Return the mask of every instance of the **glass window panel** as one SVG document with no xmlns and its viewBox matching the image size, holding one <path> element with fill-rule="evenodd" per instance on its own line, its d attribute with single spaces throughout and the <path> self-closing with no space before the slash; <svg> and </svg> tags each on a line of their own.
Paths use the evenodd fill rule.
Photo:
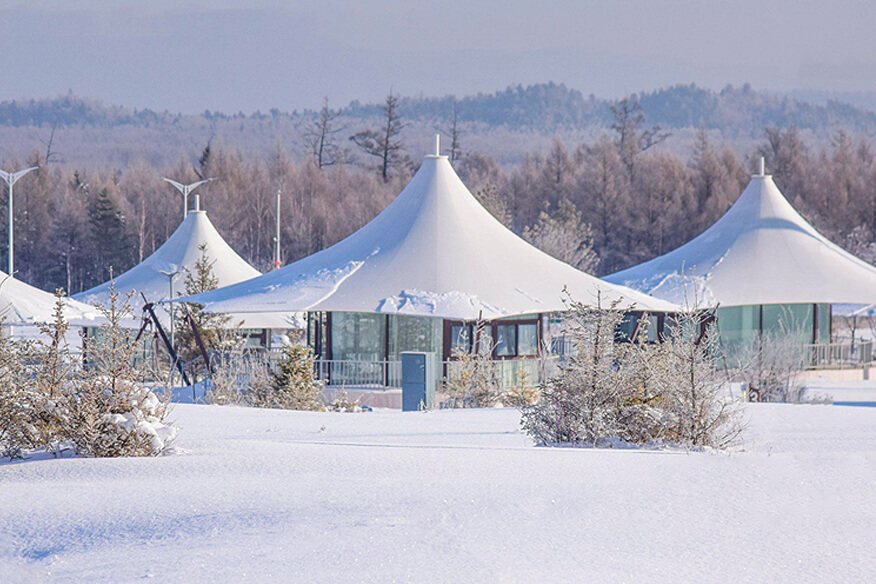
<svg viewBox="0 0 876 584">
<path fill-rule="evenodd" d="M 438 318 L 391 315 L 389 320 L 390 330 L 390 337 L 389 348 L 390 358 L 395 360 L 400 359 L 401 352 L 408 351 L 440 352 L 443 341 L 443 320 Z"/>
<path fill-rule="evenodd" d="M 385 315 L 365 313 L 332 313 L 331 343 L 332 347 L 332 359 L 337 360 L 378 361 L 385 359 L 386 342 Z"/>
<path fill-rule="evenodd" d="M 458 351 L 471 352 L 471 334 L 470 325 L 451 325 L 451 355 Z"/>
<path fill-rule="evenodd" d="M 760 305 L 750 305 L 749 306 L 721 307 L 717 308 L 717 327 L 721 337 L 721 342 L 727 347 L 749 344 L 756 337 L 760 329 Z"/>
<path fill-rule="evenodd" d="M 818 329 L 817 334 L 817 343 L 826 344 L 830 343 L 831 333 L 831 312 L 829 304 L 817 304 L 817 325 Z"/>
<path fill-rule="evenodd" d="M 516 356 L 517 352 L 516 325 L 510 324 L 503 324 L 497 326 L 496 352 L 497 356 L 503 357 Z"/>
<path fill-rule="evenodd" d="M 620 340 L 631 340 L 635 333 L 639 317 L 641 316 L 641 312 L 625 312 L 622 321 L 618 327 L 617 336 Z"/>
<path fill-rule="evenodd" d="M 783 304 L 779 305 L 763 305 L 763 331 L 785 335 L 791 335 L 799 337 L 801 343 L 811 343 L 814 335 L 814 307 L 810 304 Z"/>
<path fill-rule="evenodd" d="M 517 330 L 518 339 L 517 342 L 517 355 L 536 355 L 538 348 L 538 326 L 535 324 L 519 324 Z"/>
</svg>

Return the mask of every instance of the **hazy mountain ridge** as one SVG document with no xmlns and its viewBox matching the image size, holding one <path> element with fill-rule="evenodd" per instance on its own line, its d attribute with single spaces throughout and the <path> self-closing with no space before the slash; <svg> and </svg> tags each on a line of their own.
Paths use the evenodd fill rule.
<svg viewBox="0 0 876 584">
<path fill-rule="evenodd" d="M 766 126 L 786 127 L 791 124 L 824 138 L 839 127 L 868 135 L 876 133 L 876 112 L 829 98 L 822 104 L 791 97 L 756 91 L 747 84 L 739 88 L 728 86 L 718 92 L 691 85 L 674 86 L 631 95 L 640 102 L 649 122 L 670 130 L 702 126 L 730 137 L 760 137 Z M 413 122 L 444 122 L 450 119 L 455 105 L 460 122 L 491 128 L 506 128 L 516 131 L 550 134 L 560 131 L 608 128 L 612 122 L 611 106 L 618 101 L 598 98 L 555 82 L 528 86 L 512 86 L 498 92 L 461 97 L 402 97 L 400 110 L 405 118 Z M 295 126 L 315 115 L 311 110 L 284 112 L 275 108 L 266 113 L 234 114 L 206 111 L 197 116 L 103 104 L 99 101 L 71 94 L 54 98 L 0 101 L 0 127 L 93 127 L 104 128 L 120 126 L 147 127 L 201 126 L 204 119 L 212 123 L 234 121 L 292 121 Z M 381 104 L 364 104 L 354 101 L 342 109 L 342 116 L 366 121 L 381 114 Z"/>
</svg>

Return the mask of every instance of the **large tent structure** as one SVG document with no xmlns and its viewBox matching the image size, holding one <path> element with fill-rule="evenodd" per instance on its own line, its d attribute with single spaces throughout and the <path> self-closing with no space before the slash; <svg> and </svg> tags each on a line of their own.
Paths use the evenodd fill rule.
<svg viewBox="0 0 876 584">
<path fill-rule="evenodd" d="M 622 307 L 664 313 L 678 308 L 672 304 L 623 287 L 606 283 L 542 252 L 513 233 L 489 213 L 465 187 L 444 155 L 428 155 L 410 183 L 382 213 L 355 233 L 331 247 L 261 277 L 189 298 L 206 306 L 209 311 L 252 315 L 289 314 L 305 310 L 310 316 L 309 338 L 324 358 L 352 360 L 395 359 L 402 350 L 425 350 L 447 355 L 476 321 L 490 321 L 500 358 L 533 353 L 544 326 L 541 316 L 565 309 L 565 289 L 574 300 L 590 304 L 599 300 L 606 306 L 615 301 Z"/>
<path fill-rule="evenodd" d="M 800 329 L 809 342 L 830 342 L 831 305 L 838 303 L 869 304 L 876 302 L 876 268 L 837 246 L 822 235 L 797 212 L 780 191 L 771 175 L 764 174 L 762 159 L 760 173 L 752 176 L 748 186 L 727 213 L 702 234 L 676 250 L 634 267 L 616 273 L 605 278 L 609 282 L 630 287 L 679 304 L 697 302 L 703 306 L 718 307 L 718 325 L 725 343 L 748 341 L 758 331 Z"/>
<path fill-rule="evenodd" d="M 202 254 L 200 246 L 206 246 L 204 252 L 212 263 L 212 271 L 220 286 L 226 286 L 259 276 L 259 272 L 235 252 L 221 236 L 206 214 L 197 204 L 174 232 L 156 251 L 142 262 L 114 279 L 115 290 L 122 293 L 143 293 L 150 302 L 161 302 L 171 297 L 171 279 L 174 298 L 185 290 L 185 273 L 193 269 Z M 106 282 L 93 288 L 75 295 L 74 299 L 91 304 L 104 304 L 109 298 L 111 282 Z"/>
<path fill-rule="evenodd" d="M 52 321 L 56 303 L 56 296 L 7 275 L 0 270 L 0 315 L 6 334 L 11 330 L 13 336 L 36 336 L 39 332 L 37 325 Z M 95 308 L 66 297 L 65 302 L 64 316 L 71 325 L 78 327 L 87 327 L 98 326 L 103 322 L 103 318 Z"/>
</svg>

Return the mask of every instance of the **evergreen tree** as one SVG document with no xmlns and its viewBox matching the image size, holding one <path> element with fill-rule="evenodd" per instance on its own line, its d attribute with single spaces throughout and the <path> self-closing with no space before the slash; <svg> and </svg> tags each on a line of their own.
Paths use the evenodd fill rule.
<svg viewBox="0 0 876 584">
<path fill-rule="evenodd" d="M 98 193 L 89 210 L 89 220 L 96 253 L 95 258 L 97 273 L 103 278 L 109 278 L 112 272 L 119 273 L 129 265 L 126 225 L 125 217 L 107 188 L 102 188 Z"/>
<path fill-rule="evenodd" d="M 196 303 L 184 303 L 184 310 L 187 315 L 186 322 L 181 326 L 177 337 L 178 343 L 177 349 L 183 361 L 189 361 L 197 357 L 201 354 L 190 319 L 198 330 L 206 350 L 220 350 L 227 347 L 233 340 L 227 330 L 232 317 L 219 313 L 209 313 L 205 311 L 203 305 Z M 185 277 L 185 295 L 192 295 L 216 289 L 219 285 L 219 279 L 215 276 L 213 269 L 216 259 L 211 260 L 207 250 L 207 243 L 199 245 L 200 255 L 192 270 L 187 271 Z"/>
</svg>

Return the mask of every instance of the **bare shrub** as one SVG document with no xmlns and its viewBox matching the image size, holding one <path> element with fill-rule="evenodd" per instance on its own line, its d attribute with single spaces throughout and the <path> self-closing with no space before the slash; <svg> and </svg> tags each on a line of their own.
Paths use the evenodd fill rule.
<svg viewBox="0 0 876 584">
<path fill-rule="evenodd" d="M 269 392 L 271 380 L 270 371 L 270 364 L 267 356 L 261 353 L 247 353 L 241 348 L 223 354 L 213 361 L 213 369 L 210 386 L 205 395 L 205 401 L 212 404 L 223 405 L 252 405 L 249 394 L 265 395 Z"/>
<path fill-rule="evenodd" d="M 805 369 L 807 364 L 807 355 L 805 345 L 805 336 L 800 329 L 795 330 L 767 331 L 758 333 L 747 343 L 735 347 L 730 353 L 730 359 L 735 364 L 738 377 L 748 384 L 750 395 L 756 396 L 757 401 L 798 403 L 804 400 L 805 389 L 799 379 L 799 373 Z"/>
<path fill-rule="evenodd" d="M 681 312 L 669 321 L 661 349 L 665 366 L 663 371 L 668 389 L 662 408 L 671 415 L 671 420 L 667 432 L 668 439 L 685 446 L 699 448 L 705 447 L 724 448 L 734 443 L 739 437 L 743 429 L 739 409 L 726 390 L 725 379 L 719 372 L 718 334 L 713 319 L 704 311 L 690 309 Z"/>
</svg>

